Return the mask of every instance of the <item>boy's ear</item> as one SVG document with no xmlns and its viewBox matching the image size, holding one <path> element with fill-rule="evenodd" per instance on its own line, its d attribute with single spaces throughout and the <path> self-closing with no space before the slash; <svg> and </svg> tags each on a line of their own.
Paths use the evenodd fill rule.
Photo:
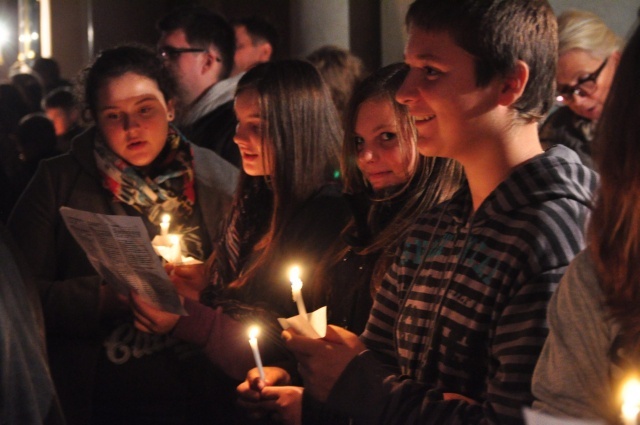
<svg viewBox="0 0 640 425">
<path fill-rule="evenodd" d="M 268 43 L 262 43 L 259 50 L 260 54 L 260 60 L 265 61 L 265 62 L 269 60 L 273 52 L 273 47 Z"/>
<path fill-rule="evenodd" d="M 515 103 L 523 94 L 529 78 L 529 67 L 523 60 L 517 60 L 513 71 L 508 76 L 503 79 L 501 90 L 499 97 L 499 103 L 504 106 L 509 106 Z"/>
</svg>

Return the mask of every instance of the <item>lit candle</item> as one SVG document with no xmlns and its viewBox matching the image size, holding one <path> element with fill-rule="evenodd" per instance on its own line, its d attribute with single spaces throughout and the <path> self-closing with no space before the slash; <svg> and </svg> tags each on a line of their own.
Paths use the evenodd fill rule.
<svg viewBox="0 0 640 425">
<path fill-rule="evenodd" d="M 300 278 L 300 271 L 299 267 L 295 266 L 290 269 L 289 276 L 292 288 L 292 293 L 293 299 L 297 305 L 298 312 L 303 318 L 307 318 L 307 313 L 301 291 L 302 287 L 302 282 Z"/>
<path fill-rule="evenodd" d="M 255 326 L 250 327 L 248 332 L 249 336 L 249 343 L 251 347 L 257 368 L 258 368 L 260 379 L 263 381 L 265 381 L 264 371 L 259 350 L 258 345 L 257 337 L 259 333 L 259 327 Z"/>
<path fill-rule="evenodd" d="M 169 261 L 172 263 L 177 264 L 182 262 L 181 237 L 181 236 L 177 234 L 169 234 L 168 236 L 170 243 L 170 250 Z"/>
<path fill-rule="evenodd" d="M 625 425 L 637 425 L 637 418 L 640 411 L 640 381 L 636 378 L 632 378 L 626 381 L 622 389 L 622 409 L 621 416 L 622 420 Z"/>
<path fill-rule="evenodd" d="M 160 229 L 161 227 L 161 236 L 167 236 L 168 234 L 171 218 L 172 217 L 168 214 L 163 214 L 161 218 Z"/>
</svg>

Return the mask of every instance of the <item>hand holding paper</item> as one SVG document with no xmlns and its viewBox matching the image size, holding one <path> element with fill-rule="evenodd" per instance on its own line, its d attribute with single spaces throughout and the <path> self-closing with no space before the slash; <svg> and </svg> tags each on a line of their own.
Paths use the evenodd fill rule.
<svg viewBox="0 0 640 425">
<path fill-rule="evenodd" d="M 181 304 L 175 289 L 151 246 L 147 230 L 140 217 L 97 214 L 61 206 L 60 213 L 70 232 L 85 252 L 92 265 L 101 277 L 119 294 L 126 295 L 130 290 L 134 290 L 147 302 L 162 310 L 176 314 L 186 314 Z"/>
<path fill-rule="evenodd" d="M 130 297 L 130 304 L 134 317 L 134 326 L 143 332 L 162 335 L 171 331 L 176 325 L 181 315 L 169 313 L 161 310 L 146 302 L 135 292 L 131 290 Z M 179 298 L 182 303 L 183 298 Z"/>
</svg>

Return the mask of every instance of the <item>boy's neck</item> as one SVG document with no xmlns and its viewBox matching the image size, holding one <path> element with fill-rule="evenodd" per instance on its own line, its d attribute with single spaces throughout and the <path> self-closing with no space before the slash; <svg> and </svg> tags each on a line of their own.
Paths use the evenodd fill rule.
<svg viewBox="0 0 640 425">
<path fill-rule="evenodd" d="M 481 204 L 498 185 L 503 182 L 516 167 L 543 152 L 539 139 L 537 123 L 521 125 L 515 125 L 508 131 L 503 133 L 502 137 L 486 142 L 481 152 L 475 152 L 467 158 L 459 159 L 464 168 L 472 198 L 474 213 Z"/>
</svg>

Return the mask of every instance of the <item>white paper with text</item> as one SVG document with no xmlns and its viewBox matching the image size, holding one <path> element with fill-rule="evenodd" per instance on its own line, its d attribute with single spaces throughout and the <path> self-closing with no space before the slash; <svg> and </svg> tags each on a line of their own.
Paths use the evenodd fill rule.
<svg viewBox="0 0 640 425">
<path fill-rule="evenodd" d="M 176 290 L 169 278 L 152 246 L 145 226 L 140 217 L 98 214 L 61 206 L 60 212 L 70 232 L 87 255 L 89 260 L 100 276 L 118 292 L 127 296 L 130 289 L 134 289 L 143 299 L 161 310 L 176 314 L 187 315 L 181 304 Z"/>
</svg>

